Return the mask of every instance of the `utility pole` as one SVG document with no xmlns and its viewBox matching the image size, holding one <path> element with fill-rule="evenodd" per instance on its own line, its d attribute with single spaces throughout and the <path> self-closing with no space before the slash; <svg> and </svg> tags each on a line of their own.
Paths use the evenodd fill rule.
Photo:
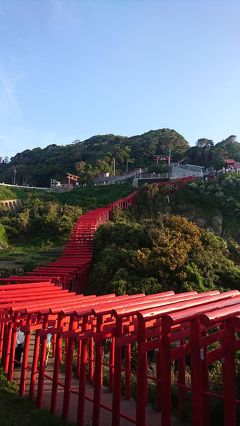
<svg viewBox="0 0 240 426">
<path fill-rule="evenodd" d="M 16 185 L 16 178 L 17 170 L 15 166 L 13 168 L 13 185 Z"/>
<path fill-rule="evenodd" d="M 113 174 L 115 177 L 116 169 L 116 164 L 115 157 L 113 157 Z"/>
<path fill-rule="evenodd" d="M 171 148 L 169 148 L 169 154 L 168 161 L 168 165 L 172 164 L 171 163 Z"/>
</svg>

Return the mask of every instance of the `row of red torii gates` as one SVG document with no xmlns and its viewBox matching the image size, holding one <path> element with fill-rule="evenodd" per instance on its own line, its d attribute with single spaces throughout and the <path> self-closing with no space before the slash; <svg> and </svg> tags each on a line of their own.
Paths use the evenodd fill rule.
<svg viewBox="0 0 240 426">
<path fill-rule="evenodd" d="M 80 217 L 76 224 L 60 258 L 47 266 L 38 268 L 24 276 L 15 276 L 0 279 L 0 357 L 9 381 L 14 380 L 16 337 L 18 326 L 25 334 L 25 343 L 21 366 L 19 394 L 26 395 L 26 377 L 30 377 L 28 395 L 30 400 L 36 399 L 38 408 L 43 406 L 44 380 L 51 380 L 51 412 L 55 414 L 59 388 L 63 389 L 62 415 L 65 420 L 69 418 L 71 393 L 76 393 L 78 398 L 76 423 L 80 426 L 85 425 L 84 414 L 85 403 L 89 398 L 86 393 L 87 381 L 93 385 L 92 412 L 92 426 L 100 425 L 100 410 L 108 410 L 112 419 L 112 426 L 119 426 L 122 418 L 139 426 L 146 426 L 146 407 L 148 403 L 148 384 L 154 382 L 156 387 L 155 404 L 159 412 L 159 425 L 168 426 L 172 424 L 172 373 L 174 365 L 177 391 L 178 415 L 183 416 L 188 394 L 191 394 L 191 417 L 193 426 L 211 426 L 210 402 L 213 397 L 222 400 L 225 426 L 236 426 L 240 421 L 237 416 L 239 401 L 237 397 L 236 353 L 240 348 L 240 293 L 236 290 L 221 293 L 215 290 L 199 294 L 195 291 L 177 294 L 172 291 L 147 296 L 143 294 L 119 296 L 112 294 L 101 296 L 84 296 L 82 292 L 86 284 L 87 272 L 91 262 L 93 235 L 98 226 L 107 222 L 113 208 L 129 208 L 135 201 L 138 192 L 134 193 L 103 208 L 99 208 Z M 209 391 L 209 367 L 218 361 L 222 364 L 222 393 Z M 132 393 L 132 381 L 134 377 L 137 389 L 136 413 L 133 417 L 121 411 L 121 398 L 131 399 Z M 52 334 L 53 348 L 53 370 L 51 376 L 46 369 L 47 334 Z M 104 368 L 104 383 L 112 393 L 112 406 L 105 406 L 101 400 L 101 394 Z M 171 189 L 179 189 L 191 179 L 185 178 L 163 185 L 171 185 Z M 150 374 L 148 368 L 154 352 L 157 372 Z M 72 389 L 73 376 L 78 378 L 78 391 Z M 34 342 L 33 357 L 29 358 L 30 339 Z M 136 352 L 136 367 L 132 367 L 132 350 Z M 64 380 L 60 379 L 62 359 L 64 362 Z M 190 382 L 186 380 L 186 369 L 190 375 Z M 103 357 L 107 350 L 108 362 L 104 361 Z"/>
</svg>

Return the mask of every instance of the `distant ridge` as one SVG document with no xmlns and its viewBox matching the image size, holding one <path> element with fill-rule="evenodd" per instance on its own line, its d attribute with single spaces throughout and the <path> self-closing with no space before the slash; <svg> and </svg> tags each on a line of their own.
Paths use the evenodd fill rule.
<svg viewBox="0 0 240 426">
<path fill-rule="evenodd" d="M 112 171 L 112 161 L 114 156 L 116 164 L 116 173 L 122 173 L 137 167 L 145 167 L 154 163 L 154 155 L 159 154 L 167 154 L 170 149 L 174 159 L 180 160 L 189 148 L 189 145 L 185 138 L 174 130 L 165 129 L 151 130 L 141 135 L 128 137 L 110 134 L 104 135 L 96 135 L 84 141 L 77 140 L 70 144 L 63 146 L 52 144 L 43 149 L 39 148 L 29 149 L 15 155 L 8 164 L 4 163 L 0 164 L 0 181 L 12 183 L 13 167 L 16 167 L 17 173 L 16 175 L 17 183 L 21 184 L 25 182 L 30 185 L 41 186 L 48 186 L 51 178 L 59 180 L 65 179 L 66 172 L 81 172 L 84 166 L 89 176 L 103 172 Z"/>
<path fill-rule="evenodd" d="M 83 141 L 76 140 L 72 143 L 64 146 L 52 144 L 43 149 L 39 148 L 28 149 L 12 157 L 10 162 L 0 161 L 0 182 L 13 183 L 14 172 L 16 176 L 16 183 L 42 187 L 49 186 L 50 178 L 65 182 L 67 172 L 80 175 L 80 183 L 88 183 L 98 174 L 107 172 L 111 173 L 115 170 L 118 175 L 137 168 L 145 168 L 156 164 L 154 156 L 159 155 L 167 155 L 170 151 L 172 162 L 184 161 L 188 163 L 203 166 L 207 168 L 220 169 L 224 167 L 226 158 L 231 158 L 240 163 L 240 146 L 235 135 L 231 135 L 214 145 L 213 140 L 206 138 L 201 138 L 196 141 L 196 145 L 191 147 L 185 138 L 173 129 L 163 128 L 156 130 L 151 130 L 140 135 L 128 137 L 119 135 L 108 134 L 104 135 L 96 135 Z"/>
</svg>

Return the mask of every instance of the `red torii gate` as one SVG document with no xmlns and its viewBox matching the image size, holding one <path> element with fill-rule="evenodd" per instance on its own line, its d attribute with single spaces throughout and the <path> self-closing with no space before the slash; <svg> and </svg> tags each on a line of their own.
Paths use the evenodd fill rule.
<svg viewBox="0 0 240 426">
<path fill-rule="evenodd" d="M 159 411 L 159 422 L 163 426 L 171 426 L 172 364 L 176 364 L 178 375 L 178 408 L 180 417 L 184 411 L 186 395 L 189 391 L 192 396 L 192 426 L 210 426 L 209 402 L 211 398 L 218 398 L 224 402 L 224 426 L 237 426 L 240 420 L 237 416 L 237 408 L 240 402 L 237 398 L 236 371 L 235 367 L 236 351 L 240 349 L 240 293 L 236 290 L 223 293 L 213 291 L 199 294 L 195 292 L 176 294 L 172 291 L 146 296 L 144 294 L 119 296 L 113 294 L 102 296 L 85 296 L 68 291 L 70 287 L 79 293 L 84 286 L 88 267 L 91 261 L 93 234 L 99 225 L 108 221 L 111 210 L 116 207 L 126 208 L 133 203 L 137 194 L 135 193 L 108 206 L 83 215 L 77 222 L 62 255 L 58 260 L 23 277 L 0 278 L 0 330 L 0 357 L 9 381 L 14 379 L 14 364 L 17 327 L 25 333 L 25 343 L 21 368 L 20 395 L 28 393 L 30 399 L 36 398 L 38 407 L 43 407 L 44 383 L 46 379 L 52 382 L 50 408 L 53 414 L 56 410 L 59 385 L 64 387 L 62 413 L 64 418 L 68 419 L 71 395 L 76 393 L 78 400 L 77 425 L 84 426 L 85 400 L 92 401 L 93 426 L 99 426 L 101 409 L 108 410 L 112 415 L 112 426 L 119 426 L 121 417 L 138 426 L 145 426 L 147 422 L 145 407 L 148 403 L 148 381 L 156 382 L 156 404 Z M 137 388 L 136 416 L 128 415 L 121 410 L 121 385 L 122 375 L 124 375 L 125 395 L 127 399 L 131 397 L 131 379 L 136 376 Z M 223 364 L 223 394 L 209 391 L 208 376 L 208 366 L 218 360 Z M 113 394 L 112 407 L 101 402 L 101 391 L 103 380 L 103 364 L 108 370 L 107 380 L 109 389 Z M 52 334 L 54 362 L 52 373 L 45 370 L 47 334 Z M 155 350 L 156 374 L 148 374 L 149 354 Z M 77 363 L 78 390 L 72 388 L 74 355 Z M 60 365 L 63 354 L 65 360 L 64 383 L 59 383 Z M 190 362 L 191 383 L 190 387 L 185 381 L 186 362 Z M 136 370 L 132 369 L 131 360 L 133 346 L 137 348 Z M 91 399 L 86 392 L 86 381 L 93 383 L 94 395 Z M 34 346 L 33 359 L 29 360 L 29 347 L 31 338 Z M 108 354 L 109 362 L 103 360 L 103 352 Z M 30 372 L 30 386 L 26 382 L 28 371 Z M 124 353 L 125 365 L 121 362 Z M 106 347 L 105 342 L 111 343 Z"/>
<path fill-rule="evenodd" d="M 170 165 L 171 161 L 171 155 L 157 155 L 153 158 L 155 159 L 157 164 L 159 164 L 159 161 L 163 161 L 167 162 L 168 165 Z"/>
<path fill-rule="evenodd" d="M 67 187 L 70 187 L 71 185 L 71 183 L 72 181 L 77 183 L 79 180 L 79 176 L 71 174 L 72 173 L 67 173 Z"/>
<path fill-rule="evenodd" d="M 177 362 L 178 380 L 178 406 L 180 415 L 184 410 L 186 392 L 192 392 L 192 425 L 197 426 L 210 425 L 209 410 L 209 398 L 214 397 L 223 398 L 224 404 L 225 426 L 234 426 L 238 424 L 236 407 L 240 402 L 236 397 L 235 351 L 240 348 L 240 339 L 236 332 L 240 330 L 240 294 L 237 290 L 221 293 L 214 291 L 199 294 L 195 292 L 175 294 L 171 291 L 147 296 L 141 294 L 129 296 L 115 296 L 114 294 L 102 296 L 84 296 L 65 291 L 50 281 L 31 284 L 7 285 L 0 286 L 0 355 L 9 380 L 14 380 L 14 360 L 17 326 L 26 334 L 20 384 L 20 395 L 24 395 L 27 389 L 30 399 L 36 398 L 38 407 L 42 407 L 45 378 L 52 381 L 52 388 L 50 410 L 55 413 L 58 395 L 61 354 L 65 353 L 65 368 L 64 393 L 62 412 L 64 418 L 68 419 L 72 391 L 78 395 L 78 407 L 77 424 L 83 426 L 85 401 L 90 399 L 86 393 L 86 380 L 94 385 L 94 394 L 92 401 L 93 426 L 100 425 L 100 409 L 106 409 L 112 413 L 112 426 L 119 426 L 121 416 L 139 426 L 146 426 L 145 408 L 148 401 L 148 381 L 156 381 L 156 403 L 161 415 L 161 426 L 171 426 L 171 364 Z M 217 360 L 224 361 L 223 384 L 223 396 L 208 390 L 208 366 Z M 137 389 L 136 418 L 127 415 L 121 411 L 121 379 L 123 373 L 125 378 L 125 398 L 131 398 L 131 378 L 137 376 Z M 101 403 L 101 390 L 103 378 L 103 365 L 108 368 L 108 385 L 113 395 L 112 407 Z M 52 374 L 45 370 L 47 334 L 52 334 L 54 343 L 54 365 Z M 77 372 L 79 383 L 79 391 L 72 390 L 73 364 L 73 347 L 77 350 Z M 156 376 L 150 376 L 148 372 L 149 353 L 156 349 Z M 191 370 L 191 389 L 185 382 L 186 357 L 190 358 Z M 133 344 L 137 346 L 137 371 L 131 369 L 131 353 Z M 28 358 L 31 334 L 34 338 L 34 355 L 30 366 Z M 109 363 L 103 362 L 103 353 L 109 350 Z M 31 370 L 29 388 L 26 388 L 27 369 Z M 111 341 L 109 349 L 103 348 L 106 341 Z M 125 354 L 125 367 L 122 363 L 123 349 Z M 216 342 L 216 348 L 209 347 Z"/>
</svg>

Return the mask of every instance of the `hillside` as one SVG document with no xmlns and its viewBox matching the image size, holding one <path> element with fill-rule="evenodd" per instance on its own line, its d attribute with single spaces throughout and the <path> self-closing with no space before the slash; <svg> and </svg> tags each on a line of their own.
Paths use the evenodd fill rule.
<svg viewBox="0 0 240 426">
<path fill-rule="evenodd" d="M 44 190 L 37 190 L 33 188 L 19 188 L 3 186 L 0 186 L 0 201 L 18 198 L 25 200 L 35 198 L 47 201 L 56 201 L 65 204 L 77 206 L 81 206 L 84 212 L 88 210 L 103 206 L 127 195 L 134 190 L 129 182 L 116 185 L 108 185 L 107 188 L 103 186 L 97 186 L 79 187 L 67 192 L 47 192 Z"/>
<path fill-rule="evenodd" d="M 205 182 L 201 181 L 191 183 L 187 188 L 180 191 L 172 192 L 167 191 L 166 188 L 161 188 L 155 185 L 144 188 L 140 196 L 137 209 L 135 213 L 138 220 L 142 220 L 145 216 L 158 216 L 162 214 L 177 214 L 183 216 L 192 221 L 202 228 L 206 228 L 220 236 L 226 239 L 232 238 L 240 243 L 240 174 L 226 174 L 216 179 Z"/>
<path fill-rule="evenodd" d="M 18 184 L 26 183 L 37 186 L 49 186 L 51 178 L 63 181 L 66 179 L 66 172 L 77 173 L 81 178 L 82 183 L 99 173 L 113 171 L 113 158 L 115 158 L 116 164 L 116 173 L 124 173 L 127 169 L 130 170 L 139 167 L 145 167 L 151 165 L 154 161 L 154 155 L 159 154 L 167 154 L 171 148 L 173 160 L 177 161 L 183 157 L 189 147 L 188 142 L 178 133 L 174 130 L 166 129 L 159 129 L 161 130 L 150 131 L 141 135 L 131 137 L 127 137 L 111 135 L 94 136 L 82 142 L 76 141 L 66 146 L 50 145 L 44 149 L 38 148 L 31 150 L 26 150 L 12 157 L 10 163 L 0 163 L 0 181 L 12 183 L 13 166 L 17 171 L 16 179 Z"/>
<path fill-rule="evenodd" d="M 190 148 L 187 153 L 187 158 L 189 163 L 203 166 L 209 168 L 217 169 L 218 170 L 225 166 L 225 159 L 230 158 L 234 159 L 236 161 L 240 161 L 240 144 L 237 140 L 237 137 L 234 135 L 230 135 L 230 136 L 214 145 L 213 141 L 206 138 L 202 138 L 197 141 L 195 146 Z"/>
<path fill-rule="evenodd" d="M 101 186 L 80 187 L 69 192 L 59 193 L 49 193 L 45 191 L 30 189 L 9 188 L 0 186 L 0 273 L 6 273 L 11 270 L 12 272 L 17 273 L 30 270 L 37 265 L 47 263 L 52 260 L 58 255 L 76 220 L 82 213 L 108 204 L 127 195 L 132 192 L 132 186 L 126 183 L 117 185 Z M 1 205 L 1 200 L 21 198 L 23 210 L 17 212 L 4 209 Z"/>
<path fill-rule="evenodd" d="M 173 192 L 155 185 L 147 186 L 142 189 L 132 211 L 126 212 L 116 212 L 113 222 L 97 230 L 94 241 L 94 256 L 91 275 L 89 292 L 107 293 L 115 292 L 119 294 L 143 292 L 152 293 L 172 289 L 178 292 L 193 290 L 204 291 L 215 289 L 240 289 L 240 214 L 240 175 L 228 175 L 209 182 L 192 183 L 185 189 Z"/>
<path fill-rule="evenodd" d="M 140 135 L 130 137 L 118 136 L 110 134 L 94 136 L 84 141 L 77 140 L 67 146 L 50 145 L 43 149 L 39 148 L 24 151 L 12 157 L 10 162 L 2 159 L 0 163 L 0 182 L 12 183 L 13 171 L 16 170 L 16 183 L 37 186 L 50 186 L 50 178 L 66 182 L 66 171 L 80 176 L 80 184 L 90 183 L 93 177 L 100 173 L 107 172 L 113 173 L 113 160 L 115 158 L 116 174 L 122 174 L 133 169 L 149 167 L 155 164 L 154 155 L 167 155 L 171 149 L 172 161 L 181 161 L 219 170 L 224 166 L 226 158 L 232 158 L 240 162 L 240 145 L 237 141 L 236 136 L 232 135 L 214 145 L 212 140 L 205 138 L 198 139 L 195 146 L 190 147 L 185 138 L 174 130 L 168 129 L 160 129 L 150 131 Z"/>
</svg>

